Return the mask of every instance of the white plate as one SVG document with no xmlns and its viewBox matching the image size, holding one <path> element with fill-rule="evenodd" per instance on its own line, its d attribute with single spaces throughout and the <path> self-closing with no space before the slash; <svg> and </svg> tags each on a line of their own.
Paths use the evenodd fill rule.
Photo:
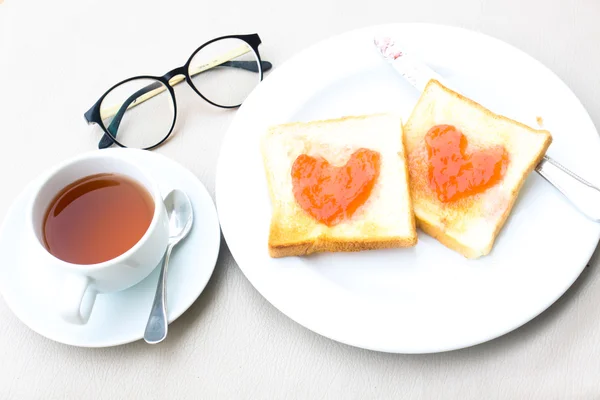
<svg viewBox="0 0 600 400">
<path fill-rule="evenodd" d="M 322 42 L 301 53 L 272 73 L 254 92 L 239 111 L 224 141 L 217 172 L 217 206 L 224 236 L 235 259 L 249 280 L 263 296 L 286 315 L 313 331 L 343 343 L 375 350 L 404 353 L 427 353 L 461 348 L 493 339 L 526 323 L 548 307 L 566 291 L 582 271 L 598 243 L 600 226 L 582 216 L 552 187 L 535 174 L 528 178 L 512 213 L 489 256 L 471 262 L 421 232 L 416 248 L 344 254 L 324 254 L 302 258 L 270 259 L 266 250 L 271 210 L 259 147 L 259 138 L 270 124 L 392 110 L 398 110 L 406 117 L 420 95 L 384 62 L 372 46 L 374 33 L 390 33 L 467 95 L 496 111 L 531 125 L 539 115 L 555 138 L 548 154 L 593 182 L 600 183 L 600 139 L 588 115 L 573 93 L 549 70 L 522 52 L 496 39 L 461 29 L 426 24 L 398 24 L 353 31 Z"/>
<path fill-rule="evenodd" d="M 48 306 L 47 297 L 55 295 L 57 288 L 52 284 L 55 278 L 28 256 L 26 245 L 22 239 L 24 235 L 25 205 L 32 194 L 32 184 L 20 194 L 7 214 L 0 232 L 0 252 L 3 258 L 0 268 L 0 290 L 6 303 L 19 319 L 33 330 L 49 339 L 66 344 L 85 347 L 107 347 L 131 342 L 142 338 L 158 281 L 158 267 L 148 278 L 131 288 L 121 292 L 98 295 L 90 320 L 85 326 L 79 326 L 66 323 Z M 170 263 L 167 289 L 168 319 L 171 323 L 190 307 L 202 292 L 214 270 L 220 246 L 220 229 L 215 207 L 209 194 L 201 182 L 189 171 L 178 163 L 156 153 L 138 150 L 109 149 L 101 151 L 117 152 L 130 160 L 136 161 L 157 179 L 161 192 L 165 195 L 174 188 L 184 190 L 192 202 L 195 222 L 189 236 L 174 250 Z"/>
</svg>

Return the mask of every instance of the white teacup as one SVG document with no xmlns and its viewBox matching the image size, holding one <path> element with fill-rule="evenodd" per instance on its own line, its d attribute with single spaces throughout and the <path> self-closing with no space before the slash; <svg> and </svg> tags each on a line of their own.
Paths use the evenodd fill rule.
<svg viewBox="0 0 600 400">
<path fill-rule="evenodd" d="M 60 277 L 62 286 L 58 291 L 57 306 L 59 314 L 67 321 L 76 324 L 85 324 L 90 317 L 97 294 L 123 290 L 136 284 L 148 276 L 161 261 L 168 243 L 168 218 L 163 199 L 156 182 L 136 164 L 127 160 L 127 150 L 118 156 L 114 153 L 108 154 L 100 150 L 71 159 L 60 165 L 43 177 L 28 208 L 28 227 L 32 236 L 32 250 L 37 253 L 42 264 L 39 268 L 53 268 Z M 140 240 L 126 252 L 115 258 L 101 263 L 86 265 L 73 264 L 59 259 L 50 253 L 44 245 L 43 232 L 43 221 L 48 207 L 59 192 L 70 184 L 82 178 L 101 173 L 113 173 L 128 176 L 142 185 L 152 197 L 154 204 L 154 214 L 148 229 Z"/>
</svg>

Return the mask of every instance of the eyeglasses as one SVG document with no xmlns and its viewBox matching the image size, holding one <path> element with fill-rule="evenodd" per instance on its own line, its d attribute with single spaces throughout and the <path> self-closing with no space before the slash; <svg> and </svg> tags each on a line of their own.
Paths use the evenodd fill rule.
<svg viewBox="0 0 600 400">
<path fill-rule="evenodd" d="M 132 147 L 150 150 L 164 143 L 172 133 L 177 115 L 177 106 L 173 87 L 185 80 L 197 94 L 212 105 L 223 108 L 235 108 L 240 106 L 243 101 L 263 78 L 263 71 L 268 71 L 272 67 L 271 63 L 261 60 L 258 49 L 262 39 L 256 34 L 224 36 L 214 39 L 202 45 L 193 53 L 184 66 L 172 70 L 161 77 L 149 76 L 138 76 L 127 79 L 111 87 L 84 115 L 88 124 L 97 123 L 104 132 L 98 146 L 101 149 L 116 145 L 123 147 Z"/>
</svg>

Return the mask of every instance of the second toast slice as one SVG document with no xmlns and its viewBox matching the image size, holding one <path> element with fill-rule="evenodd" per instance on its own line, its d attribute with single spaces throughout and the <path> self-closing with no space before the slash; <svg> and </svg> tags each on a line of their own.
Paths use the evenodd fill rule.
<svg viewBox="0 0 600 400">
<path fill-rule="evenodd" d="M 526 178 L 544 155 L 552 139 L 548 131 L 534 129 L 503 116 L 494 113 L 475 102 L 445 87 L 433 79 L 426 87 L 405 126 L 405 134 L 411 183 L 411 191 L 417 223 L 422 230 L 439 240 L 443 244 L 469 258 L 477 258 L 490 252 L 497 236 L 508 216 Z M 443 147 L 438 155 L 433 154 L 430 146 L 436 139 Z M 502 176 L 497 183 L 487 175 L 495 172 Z M 482 165 L 495 165 L 486 172 Z M 435 171 L 436 161 L 441 167 Z M 461 196 L 459 192 L 472 194 Z M 461 163 L 471 168 L 462 168 Z M 440 193 L 439 186 L 446 190 Z M 505 157 L 504 165 L 499 161 Z"/>
</svg>

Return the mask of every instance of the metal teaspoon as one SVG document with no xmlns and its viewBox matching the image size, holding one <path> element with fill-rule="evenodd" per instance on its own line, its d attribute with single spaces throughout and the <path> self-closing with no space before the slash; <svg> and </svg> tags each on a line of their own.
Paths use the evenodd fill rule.
<svg viewBox="0 0 600 400">
<path fill-rule="evenodd" d="M 169 219 L 169 242 L 163 259 L 157 288 L 154 300 L 144 335 L 144 340 L 150 344 L 155 344 L 161 342 L 166 338 L 168 329 L 166 296 L 167 270 L 171 253 L 174 247 L 184 238 L 188 235 L 193 223 L 193 211 L 191 203 L 187 195 L 183 192 L 177 189 L 170 192 L 164 201 Z"/>
</svg>

